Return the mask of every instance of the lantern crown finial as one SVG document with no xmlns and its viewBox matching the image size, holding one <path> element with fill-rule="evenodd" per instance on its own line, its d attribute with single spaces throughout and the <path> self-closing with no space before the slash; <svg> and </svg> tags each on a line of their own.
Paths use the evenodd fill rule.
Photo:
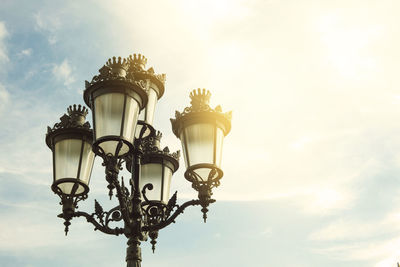
<svg viewBox="0 0 400 267">
<path fill-rule="evenodd" d="M 148 145 L 151 147 L 155 148 L 160 149 L 160 144 L 162 136 L 162 133 L 160 131 L 156 131 L 152 137 L 150 137 L 149 141 L 150 141 Z"/>
<path fill-rule="evenodd" d="M 86 107 L 79 105 L 74 104 L 74 105 L 68 107 L 67 110 L 69 117 L 69 119 L 73 126 L 74 125 L 78 125 L 82 126 L 85 122 L 86 115 L 88 114 L 88 110 Z"/>
<path fill-rule="evenodd" d="M 86 116 L 88 113 L 88 109 L 85 107 L 80 105 L 73 104 L 75 105 L 70 105 L 67 109 L 68 115 L 73 116 L 81 116 L 86 117 Z"/>
<path fill-rule="evenodd" d="M 131 54 L 128 58 L 128 62 L 131 64 L 139 66 L 142 69 L 144 69 L 147 63 L 147 59 L 144 55 L 138 54 L 133 54 L 133 57 Z"/>
<path fill-rule="evenodd" d="M 190 94 L 191 101 L 191 105 L 196 109 L 205 106 L 209 106 L 210 96 L 211 98 L 211 93 L 207 90 L 198 88 L 196 92 L 196 90 L 193 90 Z"/>
<path fill-rule="evenodd" d="M 162 137 L 162 133 L 159 131 L 157 131 L 154 138 L 157 142 L 161 142 L 160 141 Z"/>
<path fill-rule="evenodd" d="M 118 57 L 118 58 L 114 56 L 115 57 L 110 58 L 106 63 L 106 66 L 110 67 L 112 69 L 124 69 L 126 71 L 128 67 L 127 60 L 124 58 Z"/>
</svg>

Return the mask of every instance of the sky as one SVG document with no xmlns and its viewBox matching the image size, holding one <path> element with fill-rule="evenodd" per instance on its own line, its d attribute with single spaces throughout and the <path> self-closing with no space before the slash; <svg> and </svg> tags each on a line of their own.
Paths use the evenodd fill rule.
<svg viewBox="0 0 400 267">
<path fill-rule="evenodd" d="M 395 267 L 400 258 L 400 77 L 397 72 L 400 68 L 400 2 L 395 0 L 300 0 L 235 0 L 93 1 L 1 0 L 0 7 L 0 156 L 0 265 L 4 267 L 91 266 L 125 266 L 126 237 L 105 236 L 81 218 L 73 219 L 68 236 L 64 236 L 63 221 L 55 216 L 61 212 L 58 197 L 51 192 L 52 174 L 51 152 L 44 142 L 47 126 L 53 126 L 72 104 L 83 104 L 84 80 L 90 80 L 110 57 L 141 53 L 148 58 L 147 66 L 167 75 L 165 94 L 157 104 L 154 124 L 163 134 L 162 144 L 174 151 L 182 148 L 179 140 L 173 135 L 169 119 L 190 104 L 189 92 L 198 87 L 212 91 L 211 106 L 221 105 L 224 111 L 233 111 L 232 130 L 224 141 L 222 168 L 224 172 L 220 187 L 214 190 L 215 203 L 210 208 L 207 224 L 203 223 L 200 208 L 192 206 L 170 226 L 160 232 L 154 255 L 148 242 L 142 243 L 143 267 L 167 266 L 252 267 Z M 115 200 L 108 200 L 105 179 L 100 159 L 96 158 L 90 185 L 89 198 L 79 205 L 79 209 L 91 213 L 96 199 L 106 208 L 116 206 Z M 179 204 L 197 196 L 183 176 L 185 166 L 182 158 L 180 168 L 173 178 L 171 192 L 178 190 Z"/>
</svg>

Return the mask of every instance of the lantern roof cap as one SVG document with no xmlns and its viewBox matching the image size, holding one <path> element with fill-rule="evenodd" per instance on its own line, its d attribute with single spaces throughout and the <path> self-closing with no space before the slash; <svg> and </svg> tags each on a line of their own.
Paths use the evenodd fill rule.
<svg viewBox="0 0 400 267">
<path fill-rule="evenodd" d="M 172 158 L 177 161 L 179 161 L 180 156 L 180 152 L 179 150 L 175 152 L 170 153 L 168 146 L 167 146 L 162 149 L 161 148 L 160 142 L 162 137 L 162 133 L 160 131 L 156 131 L 154 134 L 147 137 L 142 140 L 142 144 L 143 152 L 144 156 L 152 154 L 154 155 L 156 154 L 162 156 L 166 156 Z"/>
<path fill-rule="evenodd" d="M 47 127 L 46 143 L 51 149 L 52 145 L 52 140 L 54 136 L 64 133 L 68 133 L 73 131 L 80 132 L 85 135 L 90 139 L 92 138 L 92 131 L 90 127 L 90 123 L 86 120 L 86 116 L 88 113 L 88 109 L 82 105 L 78 105 L 74 104 L 67 108 L 67 113 L 60 117 L 60 121 L 57 123 L 55 123 L 53 127 Z"/>
</svg>

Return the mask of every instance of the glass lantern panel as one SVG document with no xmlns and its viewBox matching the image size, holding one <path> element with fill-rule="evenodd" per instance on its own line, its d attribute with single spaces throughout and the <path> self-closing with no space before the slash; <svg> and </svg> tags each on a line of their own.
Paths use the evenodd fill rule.
<svg viewBox="0 0 400 267">
<path fill-rule="evenodd" d="M 121 123 L 123 111 L 124 103 L 124 94 L 118 93 L 111 93 L 97 96 L 94 101 L 95 111 L 95 117 L 96 137 L 97 139 L 109 135 L 120 136 L 121 128 Z"/>
<path fill-rule="evenodd" d="M 222 129 L 217 127 L 216 130 L 216 160 L 215 164 L 219 167 L 221 166 L 222 150 L 224 137 L 224 133 L 223 133 Z"/>
<path fill-rule="evenodd" d="M 80 174 L 79 180 L 83 182 L 88 185 L 94 161 L 95 155 L 92 150 L 91 144 L 85 141 L 82 153 L 82 158 Z"/>
<path fill-rule="evenodd" d="M 69 182 L 64 182 L 66 183 L 62 183 L 58 185 L 58 186 L 64 194 L 70 195 L 72 190 L 73 186 L 75 183 Z"/>
<path fill-rule="evenodd" d="M 74 187 L 74 185 L 75 183 L 71 182 L 65 182 L 58 185 L 58 186 L 62 191 L 64 194 L 68 194 L 68 195 L 72 194 L 72 190 Z M 84 188 L 83 186 L 76 183 L 76 186 L 75 195 L 80 194 L 84 192 Z"/>
<path fill-rule="evenodd" d="M 110 141 L 106 141 L 99 144 L 99 146 L 103 149 L 106 154 L 110 153 L 114 155 L 115 155 L 116 149 L 118 145 L 119 141 L 111 140 Z M 119 152 L 119 155 L 122 155 L 128 152 L 129 151 L 129 147 L 124 143 L 123 143 L 121 148 Z"/>
<path fill-rule="evenodd" d="M 141 166 L 141 176 L 139 184 L 140 188 L 140 192 L 142 190 L 145 185 L 149 183 L 153 185 L 153 189 L 151 190 L 146 190 L 146 197 L 150 200 L 161 201 L 162 177 L 162 166 L 164 166 L 160 163 L 148 163 L 150 164 L 145 164 Z"/>
<path fill-rule="evenodd" d="M 145 109 L 142 109 L 139 114 L 138 119 L 139 120 L 145 121 Z"/>
<path fill-rule="evenodd" d="M 206 181 L 207 181 L 211 170 L 210 168 L 198 168 L 193 171 L 198 174 L 201 179 L 201 180 Z"/>
<path fill-rule="evenodd" d="M 170 185 L 172 177 L 173 172 L 172 171 L 169 167 L 165 166 L 164 167 L 164 181 L 162 196 L 162 202 L 163 200 L 164 204 L 168 204 L 167 203 L 169 199 L 170 191 Z"/>
<path fill-rule="evenodd" d="M 148 93 L 148 102 L 145 111 L 145 122 L 146 122 L 151 125 L 153 124 L 153 123 L 155 108 L 157 101 L 157 94 L 155 90 L 151 87 L 150 86 Z"/>
<path fill-rule="evenodd" d="M 137 101 L 132 98 L 128 96 L 127 97 L 126 102 L 125 113 L 124 122 L 123 137 L 130 142 L 133 143 L 135 131 L 136 126 L 138 117 L 139 110 L 139 106 Z"/>
<path fill-rule="evenodd" d="M 200 123 L 202 124 L 193 124 L 188 126 L 182 131 L 181 135 L 182 145 L 184 149 L 184 154 L 186 165 L 186 167 L 192 166 L 196 164 L 205 163 L 214 164 L 214 125 L 212 124 Z"/>
<path fill-rule="evenodd" d="M 81 152 L 82 140 L 76 139 L 66 139 L 60 141 L 55 144 L 55 180 L 66 178 L 77 178 L 77 174 L 79 165 L 80 153 Z"/>
</svg>

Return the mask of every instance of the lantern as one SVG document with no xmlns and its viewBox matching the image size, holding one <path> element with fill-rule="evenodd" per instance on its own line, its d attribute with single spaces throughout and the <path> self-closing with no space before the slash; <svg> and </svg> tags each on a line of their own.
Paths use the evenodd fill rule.
<svg viewBox="0 0 400 267">
<path fill-rule="evenodd" d="M 136 79 L 145 81 L 148 100 L 147 104 L 144 109 L 140 112 L 139 117 L 139 122 L 136 128 L 135 138 L 142 138 L 154 134 L 149 130 L 153 123 L 155 108 L 157 101 L 163 96 L 165 89 L 164 85 L 166 76 L 165 74 L 155 74 L 153 67 L 145 71 L 145 67 L 147 60 L 143 55 L 139 54 L 129 55 L 127 62 L 128 61 L 129 66 L 128 73 L 132 75 Z M 140 136 L 140 133 L 143 127 L 146 127 L 146 130 Z"/>
<path fill-rule="evenodd" d="M 61 196 L 85 196 L 89 190 L 89 182 L 95 155 L 92 151 L 92 131 L 89 123 L 84 121 L 88 111 L 85 107 L 73 105 L 66 110 L 69 112 L 60 118 L 61 121 L 52 128 L 48 127 L 48 132 L 46 136 L 46 143 L 53 153 L 53 179 L 52 190 L 57 194 Z"/>
<path fill-rule="evenodd" d="M 184 113 L 176 112 L 176 118 L 171 120 L 173 132 L 181 141 L 186 167 L 185 178 L 192 182 L 203 184 L 215 182 L 219 180 L 223 174 L 220 167 L 221 163 L 221 157 L 223 141 L 224 137 L 229 133 L 231 126 L 231 112 L 223 113 L 219 105 L 214 110 L 209 106 L 210 92 L 198 89 L 193 91 L 190 95 L 191 101 L 191 107 L 185 108 Z"/>
<path fill-rule="evenodd" d="M 96 154 L 101 155 L 109 155 L 118 157 L 122 157 L 133 150 L 134 137 L 139 111 L 145 107 L 148 100 L 144 81 L 134 79 L 131 75 L 127 74 L 128 64 L 125 59 L 118 58 L 118 60 L 114 57 L 112 61 L 110 60 L 99 70 L 100 74 L 94 77 L 91 83 L 87 82 L 84 97 L 85 102 L 92 110 L 94 129 L 94 138 L 93 149 Z"/>
<path fill-rule="evenodd" d="M 158 203 L 167 204 L 169 199 L 171 178 L 173 174 L 179 167 L 179 151 L 170 154 L 167 146 L 162 151 L 160 148 L 160 141 L 162 134 L 158 131 L 156 135 L 150 136 L 146 139 L 144 141 L 143 155 L 141 163 L 141 176 L 139 182 L 139 188 L 143 189 L 144 186 L 151 184 L 150 189 L 152 190 L 146 190 L 146 196 L 149 201 Z"/>
</svg>

